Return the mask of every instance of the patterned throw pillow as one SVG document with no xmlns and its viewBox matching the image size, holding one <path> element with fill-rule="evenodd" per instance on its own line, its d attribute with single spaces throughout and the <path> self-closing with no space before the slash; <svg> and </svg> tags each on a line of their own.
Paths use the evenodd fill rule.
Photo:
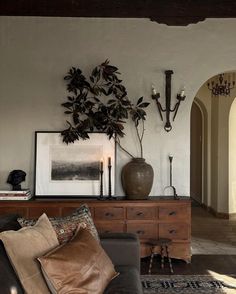
<svg viewBox="0 0 236 294">
<path fill-rule="evenodd" d="M 78 226 L 79 225 L 84 228 L 88 229 L 95 238 L 99 241 L 99 237 L 95 226 L 89 209 L 87 205 L 83 204 L 82 206 L 78 208 L 70 215 L 62 217 L 53 217 L 49 218 L 50 221 L 57 235 L 59 243 L 61 244 L 67 242 L 72 238 L 75 233 Z M 33 226 L 36 222 L 38 220 L 32 219 L 18 218 L 17 220 L 22 227 Z"/>
</svg>

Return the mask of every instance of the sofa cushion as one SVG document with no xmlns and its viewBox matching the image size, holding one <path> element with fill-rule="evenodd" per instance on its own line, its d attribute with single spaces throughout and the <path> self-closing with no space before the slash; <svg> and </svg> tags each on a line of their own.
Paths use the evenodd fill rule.
<svg viewBox="0 0 236 294">
<path fill-rule="evenodd" d="M 98 234 L 95 226 L 92 219 L 90 211 L 87 205 L 85 204 L 80 207 L 76 209 L 73 213 L 67 216 L 61 217 L 53 217 L 49 218 L 50 221 L 57 234 L 58 240 L 60 244 L 67 242 L 71 239 L 75 232 L 79 224 L 80 225 L 86 227 L 98 241 L 99 239 Z M 35 225 L 36 221 L 36 220 L 21 218 L 17 218 L 18 221 L 22 227 Z"/>
<path fill-rule="evenodd" d="M 42 270 L 48 283 L 48 285 L 52 293 L 58 293 L 62 294 L 67 293 L 71 293 L 102 294 L 107 285 L 117 274 L 111 261 L 101 246 L 88 230 L 81 228 L 79 228 L 76 233 L 75 237 L 69 242 L 60 246 L 51 252 L 50 252 L 43 257 L 38 258 L 41 264 Z"/>
<path fill-rule="evenodd" d="M 140 279 L 140 277 L 139 272 L 135 266 L 117 266 L 116 269 L 120 274 L 110 282 L 106 289 L 105 288 L 104 294 L 141 294 L 143 293 L 142 286 Z"/>
<path fill-rule="evenodd" d="M 4 247 L 4 245 L 0 239 L 0 293 L 11 293 L 11 290 L 13 287 L 17 289 L 17 294 L 23 294 L 24 292 L 20 282 L 10 262 Z"/>
<path fill-rule="evenodd" d="M 7 215 L 1 215 L 0 218 L 0 232 L 6 231 L 9 230 L 17 230 L 21 228 L 21 227 L 17 221 L 17 218 L 20 217 L 16 214 L 9 214 Z"/>
<path fill-rule="evenodd" d="M 0 271 L 1 269 L 0 276 L 0 293 L 10 293 L 11 289 L 14 288 L 16 289 L 18 294 L 23 294 L 24 292 L 20 282 L 10 262 L 4 247 L 4 245 L 0 239 Z M 0 232 L 8 230 L 17 230 L 21 228 L 21 227 L 17 221 L 18 215 L 14 214 L 10 214 L 8 215 L 4 215 L 0 216 Z"/>
<path fill-rule="evenodd" d="M 44 294 L 49 293 L 49 291 L 41 273 L 39 264 L 35 258 L 44 254 L 53 248 L 59 245 L 55 232 L 53 228 L 46 215 L 44 213 L 38 220 L 36 224 L 31 227 L 23 228 L 17 231 L 7 231 L 0 233 L 0 238 L 4 244 L 5 249 L 18 276 L 24 288 L 27 293 L 41 294 L 44 293 Z"/>
</svg>

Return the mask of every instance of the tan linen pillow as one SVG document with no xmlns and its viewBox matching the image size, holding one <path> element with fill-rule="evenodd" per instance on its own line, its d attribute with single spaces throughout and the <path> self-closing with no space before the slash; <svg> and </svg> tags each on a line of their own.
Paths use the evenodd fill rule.
<svg viewBox="0 0 236 294">
<path fill-rule="evenodd" d="M 60 246 L 43 256 L 38 258 L 41 264 L 42 270 L 45 276 L 45 278 L 52 293 L 65 294 L 65 293 L 88 294 L 98 294 L 103 293 L 108 284 L 117 274 L 110 259 L 95 238 L 91 234 L 89 231 L 83 228 L 79 228 L 76 233 L 75 237 L 69 242 Z"/>
<path fill-rule="evenodd" d="M 4 244 L 5 249 L 26 293 L 31 294 L 45 294 L 50 293 L 42 275 L 39 264 L 36 258 L 43 255 L 47 252 L 59 245 L 56 234 L 50 222 L 44 213 L 38 220 L 34 226 L 30 227 L 26 227 L 21 229 L 17 231 L 5 231 L 0 234 L 0 238 Z"/>
</svg>

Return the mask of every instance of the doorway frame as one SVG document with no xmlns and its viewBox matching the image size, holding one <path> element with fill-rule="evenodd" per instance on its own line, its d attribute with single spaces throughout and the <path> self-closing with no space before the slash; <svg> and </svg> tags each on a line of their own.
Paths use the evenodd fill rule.
<svg viewBox="0 0 236 294">
<path fill-rule="evenodd" d="M 201 115 L 202 127 L 201 134 L 202 156 L 201 161 L 202 159 L 201 172 L 202 181 L 201 194 L 201 203 L 199 204 L 206 204 L 205 201 L 207 200 L 207 201 L 208 204 L 208 199 L 207 199 L 206 198 L 207 193 L 206 188 L 207 190 L 207 152 L 206 148 L 207 144 L 207 131 L 206 126 L 207 128 L 207 123 L 206 118 L 207 118 L 206 114 L 206 110 L 205 107 L 201 101 L 201 100 L 196 97 L 195 97 L 192 103 L 192 105 L 195 104 L 197 106 L 200 111 Z M 190 121 L 192 112 L 190 110 Z M 190 165 L 191 165 L 191 161 L 190 160 Z M 190 172 L 191 170 L 191 166 L 190 167 Z M 191 129 L 190 127 L 190 131 L 191 133 Z M 192 108 L 192 106 L 191 105 L 191 110 Z M 190 138 L 191 140 L 191 135 Z"/>
</svg>

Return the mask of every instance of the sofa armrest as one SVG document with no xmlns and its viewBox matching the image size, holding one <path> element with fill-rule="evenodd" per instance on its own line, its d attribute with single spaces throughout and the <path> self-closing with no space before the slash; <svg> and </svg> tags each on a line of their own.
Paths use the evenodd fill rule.
<svg viewBox="0 0 236 294">
<path fill-rule="evenodd" d="M 105 234 L 100 234 L 101 244 L 103 248 L 111 259 L 115 266 L 116 265 L 124 265 L 135 266 L 140 272 L 140 243 L 138 238 L 137 235 L 130 233 L 109 233 Z"/>
</svg>

